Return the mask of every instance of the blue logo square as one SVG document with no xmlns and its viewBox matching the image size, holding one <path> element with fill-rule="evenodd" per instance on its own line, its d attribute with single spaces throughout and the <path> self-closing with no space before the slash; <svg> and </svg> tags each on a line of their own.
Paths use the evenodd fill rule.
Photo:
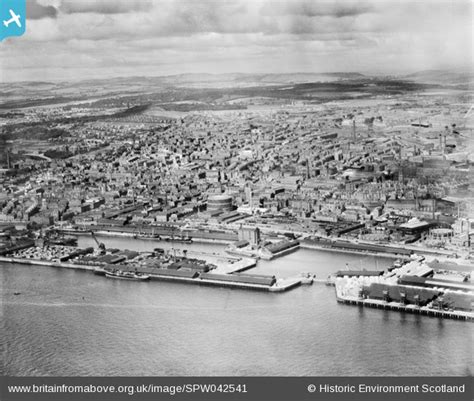
<svg viewBox="0 0 474 401">
<path fill-rule="evenodd" d="M 7 37 L 16 36 L 20 36 L 24 34 L 26 29 L 26 0 L 0 0 L 0 41 Z"/>
</svg>

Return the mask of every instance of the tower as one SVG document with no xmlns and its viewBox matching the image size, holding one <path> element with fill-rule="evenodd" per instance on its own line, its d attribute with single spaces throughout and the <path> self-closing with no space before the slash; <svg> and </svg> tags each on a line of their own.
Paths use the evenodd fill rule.
<svg viewBox="0 0 474 401">
<path fill-rule="evenodd" d="M 251 210 L 253 210 L 253 200 L 252 191 L 251 187 L 247 184 L 244 189 L 246 200 L 248 203 Z"/>
<path fill-rule="evenodd" d="M 8 147 L 6 150 L 7 167 L 7 169 L 11 169 L 10 157 L 10 153 Z"/>
<path fill-rule="evenodd" d="M 398 164 L 399 170 L 398 175 L 399 183 L 403 183 L 404 178 L 403 175 L 402 157 L 402 147 L 400 143 L 399 150 L 399 160 Z"/>
</svg>

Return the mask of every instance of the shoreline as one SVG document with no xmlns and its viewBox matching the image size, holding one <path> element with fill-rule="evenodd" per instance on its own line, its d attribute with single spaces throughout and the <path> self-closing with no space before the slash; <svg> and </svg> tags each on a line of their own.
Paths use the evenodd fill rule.
<svg viewBox="0 0 474 401">
<path fill-rule="evenodd" d="M 150 274 L 150 280 L 164 281 L 212 286 L 239 289 L 255 290 L 271 292 L 284 292 L 301 285 L 301 279 L 281 279 L 271 286 L 239 282 L 230 280 L 226 281 L 220 281 L 202 278 L 190 278 L 174 276 L 168 276 L 156 274 Z M 33 259 L 26 259 L 11 257 L 0 256 L 0 262 L 16 264 L 43 266 L 55 268 L 66 268 L 87 271 L 94 273 L 95 270 L 101 266 L 88 265 Z M 232 274 L 222 273 L 223 276 L 230 276 Z"/>
<path fill-rule="evenodd" d="M 12 257 L 0 256 L 0 262 L 5 262 L 15 264 L 31 265 L 44 266 L 58 268 L 64 268 L 80 270 L 89 271 L 94 271 L 97 266 L 90 265 L 69 263 L 63 262 L 50 261 L 35 259 L 27 259 Z"/>
<path fill-rule="evenodd" d="M 369 252 L 362 249 L 358 250 L 353 249 L 353 250 L 346 249 L 342 248 L 332 247 L 328 247 L 323 245 L 309 244 L 302 242 L 300 245 L 301 248 L 313 250 L 324 251 L 336 253 L 342 253 L 346 254 L 366 256 L 383 257 L 393 259 L 399 259 L 408 260 L 409 257 L 392 253 L 386 252 L 388 253 L 380 252 Z"/>
<path fill-rule="evenodd" d="M 180 243 L 184 244 L 189 243 L 206 243 L 227 245 L 232 243 L 234 241 L 230 241 L 221 239 L 215 239 L 195 237 L 190 237 L 191 241 L 174 240 L 170 237 L 155 238 L 151 237 L 140 237 L 135 234 L 131 233 L 115 231 L 93 231 L 96 236 L 110 237 L 123 238 L 134 238 L 132 239 L 161 243 Z M 86 236 L 90 237 L 90 231 L 59 230 L 69 235 L 82 236 Z"/>
<path fill-rule="evenodd" d="M 301 241 L 300 246 L 307 249 L 313 249 L 331 251 L 353 254 L 361 254 L 373 256 L 385 256 L 389 258 L 404 259 L 410 259 L 410 256 L 414 254 L 432 257 L 439 257 L 448 258 L 455 253 L 454 251 L 436 250 L 411 246 L 404 246 L 402 245 L 394 246 L 386 244 L 380 244 L 364 242 L 340 242 L 336 239 L 328 239 L 332 242 L 321 243 L 317 241 L 311 241 L 305 240 Z M 365 248 L 376 247 L 381 248 L 380 251 Z M 344 247 L 345 244 L 349 245 L 350 247 Z M 402 250 L 404 252 L 396 252 Z"/>
<path fill-rule="evenodd" d="M 405 247 L 400 246 L 394 247 L 386 244 L 356 243 L 349 243 L 356 248 L 344 248 L 344 246 L 335 242 L 332 244 L 319 244 L 316 242 L 308 242 L 302 239 L 299 248 L 350 254 L 355 255 L 376 256 L 394 259 L 409 259 L 408 253 L 404 255 L 395 252 L 391 252 L 391 248 L 404 248 L 408 252 L 416 253 L 422 255 L 446 257 L 454 252 L 447 251 L 442 252 L 435 250 L 411 247 L 413 246 Z M 131 233 L 115 231 L 104 231 L 94 231 L 95 235 L 100 236 L 121 238 L 133 238 L 133 239 L 159 243 L 195 243 L 227 245 L 232 244 L 234 241 L 196 237 L 190 237 L 191 242 L 177 240 L 175 241 L 170 238 L 163 239 L 145 237 L 141 238 L 135 234 Z M 90 232 L 86 231 L 68 230 L 60 230 L 70 235 L 83 236 L 90 236 Z M 386 249 L 380 252 L 367 250 L 364 249 L 365 246 L 380 246 Z M 241 256 L 245 256 L 231 251 L 227 253 Z M 334 237 L 331 241 L 338 241 Z M 360 248 L 356 247 L 360 244 Z"/>
<path fill-rule="evenodd" d="M 239 289 L 268 292 L 270 293 L 275 292 L 281 293 L 295 288 L 304 284 L 302 278 L 298 277 L 283 279 L 277 279 L 275 283 L 271 285 L 266 285 L 232 281 L 231 274 L 225 273 L 219 273 L 224 276 L 228 276 L 230 280 L 216 280 L 198 277 L 181 277 L 177 276 L 156 274 L 150 274 L 150 281 L 159 281 L 209 286 L 234 289 Z M 388 302 L 372 299 L 364 299 L 348 296 L 342 296 L 335 290 L 335 296 L 338 303 L 378 309 L 416 314 L 433 317 L 469 321 L 474 321 L 474 313 L 465 311 L 448 311 L 429 308 L 425 306 L 420 307 L 392 302 Z M 15 264 L 42 266 L 56 268 L 65 268 L 95 273 L 102 266 L 33 259 L 27 259 L 12 257 L 0 256 L 0 262 Z M 327 284 L 327 280 L 316 280 L 313 281 Z M 330 250 L 338 252 L 335 248 Z"/>
</svg>

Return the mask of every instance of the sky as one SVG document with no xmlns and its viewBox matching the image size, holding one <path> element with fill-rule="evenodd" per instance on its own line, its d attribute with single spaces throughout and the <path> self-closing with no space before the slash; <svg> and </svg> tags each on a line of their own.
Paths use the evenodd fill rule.
<svg viewBox="0 0 474 401">
<path fill-rule="evenodd" d="M 71 80 L 123 76 L 155 76 L 185 73 L 229 73 L 356 72 L 372 74 L 402 74 L 431 69 L 473 68 L 473 0 L 381 0 L 363 1 L 341 0 L 169 0 L 27 0 L 27 30 L 24 36 L 8 38 L 0 42 L 0 81 L 7 82 L 29 80 Z"/>
</svg>

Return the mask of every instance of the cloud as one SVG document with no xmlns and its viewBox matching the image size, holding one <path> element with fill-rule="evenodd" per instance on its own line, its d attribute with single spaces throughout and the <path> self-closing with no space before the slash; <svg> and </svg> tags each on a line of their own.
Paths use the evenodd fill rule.
<svg viewBox="0 0 474 401">
<path fill-rule="evenodd" d="M 153 3 L 151 0 L 75 0 L 64 0 L 58 9 L 66 14 L 85 13 L 110 14 L 118 14 L 140 12 L 151 10 Z"/>
<path fill-rule="evenodd" d="M 98 40 L 112 38 L 119 40 L 128 40 L 136 38 L 190 36 L 208 33 L 229 34 L 237 34 L 262 33 L 268 36 L 286 34 L 300 35 L 315 34 L 324 34 L 337 31 L 351 32 L 358 29 L 356 23 L 370 7 L 365 4 L 345 3 L 341 5 L 324 2 L 320 5 L 302 1 L 292 2 L 277 2 L 269 0 L 197 1 L 182 0 L 176 1 L 111 1 L 63 0 L 58 9 L 61 15 L 59 22 L 62 33 L 57 39 L 62 40 L 74 37 L 80 39 L 91 39 Z M 58 3 L 61 0 L 41 0 Z"/>
<path fill-rule="evenodd" d="M 57 8 L 61 5 L 62 1 L 63 0 L 37 0 L 38 3 L 43 6 L 52 6 L 56 8 Z"/>
<path fill-rule="evenodd" d="M 155 0 L 151 1 L 129 0 L 28 0 L 36 9 L 35 19 L 28 22 L 27 33 L 20 38 L 6 39 L 0 48 L 1 72 L 5 81 L 41 77 L 45 79 L 133 74 L 154 75 L 187 72 L 305 72 L 350 71 L 391 73 L 402 70 L 407 71 L 472 64 L 472 3 L 468 0 L 447 1 L 441 0 L 408 1 L 374 0 L 370 1 L 300 0 Z"/>
<path fill-rule="evenodd" d="M 320 2 L 305 0 L 294 0 L 290 2 L 268 2 L 264 4 L 261 11 L 263 15 L 267 15 L 274 16 L 278 15 L 291 16 L 318 17 L 332 17 L 336 18 L 353 17 L 373 11 L 374 7 L 368 3 L 363 2 L 345 1 L 326 1 Z"/>
<path fill-rule="evenodd" d="M 57 10 L 54 6 L 48 5 L 40 4 L 40 1 L 36 0 L 26 0 L 26 11 L 27 19 L 57 18 Z"/>
</svg>

